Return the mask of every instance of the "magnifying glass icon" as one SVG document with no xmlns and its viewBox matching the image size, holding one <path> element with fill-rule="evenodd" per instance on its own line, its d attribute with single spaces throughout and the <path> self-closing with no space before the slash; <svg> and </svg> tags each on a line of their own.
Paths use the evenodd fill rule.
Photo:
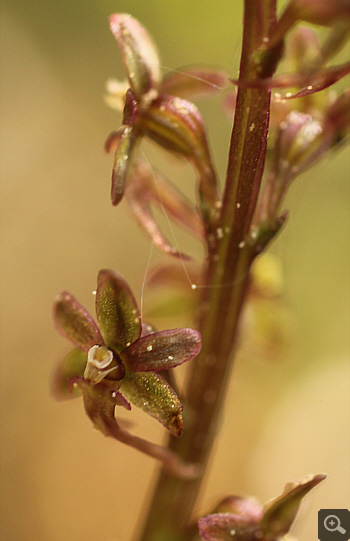
<svg viewBox="0 0 350 541">
<path fill-rule="evenodd" d="M 324 522 L 324 526 L 327 530 L 331 532 L 338 531 L 343 534 L 345 534 L 346 530 L 342 527 L 340 523 L 340 519 L 335 515 L 329 515 L 325 518 Z"/>
</svg>

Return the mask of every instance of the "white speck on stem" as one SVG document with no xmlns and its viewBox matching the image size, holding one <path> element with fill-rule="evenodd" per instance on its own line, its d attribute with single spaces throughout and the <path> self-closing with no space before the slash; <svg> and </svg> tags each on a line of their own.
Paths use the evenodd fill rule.
<svg viewBox="0 0 350 541">
<path fill-rule="evenodd" d="M 172 360 L 175 358 L 173 356 L 169 355 L 168 358 L 168 360 Z"/>
<path fill-rule="evenodd" d="M 230 531 L 230 535 L 233 536 L 236 534 L 236 530 L 235 529 L 231 529 Z"/>
<path fill-rule="evenodd" d="M 241 205 L 238 201 L 238 203 L 236 203 L 236 207 L 238 210 L 241 206 Z"/>
<path fill-rule="evenodd" d="M 309 90 L 312 90 L 313 86 L 312 88 L 312 85 L 311 85 L 307 86 L 308 91 Z"/>
<path fill-rule="evenodd" d="M 292 96 L 292 94 L 293 93 L 289 92 L 287 93 L 286 94 L 287 99 L 288 98 Z"/>
<path fill-rule="evenodd" d="M 114 390 L 112 393 L 112 397 L 115 398 L 116 397 L 116 393 Z"/>
<path fill-rule="evenodd" d="M 150 345 L 147 347 L 147 351 L 150 351 L 148 352 L 152 351 L 153 348 L 152 345 Z"/>
<path fill-rule="evenodd" d="M 250 125 L 249 130 L 251 133 L 255 128 L 255 123 L 254 122 Z"/>
<path fill-rule="evenodd" d="M 197 285 L 193 283 L 192 285 L 191 283 L 191 289 L 194 290 L 197 288 Z"/>
<path fill-rule="evenodd" d="M 126 347 L 128 347 L 132 344 L 130 342 L 127 342 Z"/>
<path fill-rule="evenodd" d="M 222 239 L 223 237 L 223 232 L 222 228 L 218 228 L 216 231 L 217 237 L 218 239 Z"/>
<path fill-rule="evenodd" d="M 241 241 L 238 246 L 240 248 L 244 248 L 245 244 L 245 241 Z"/>
<path fill-rule="evenodd" d="M 96 296 L 97 292 L 96 290 L 93 290 L 92 293 L 93 296 Z"/>
</svg>

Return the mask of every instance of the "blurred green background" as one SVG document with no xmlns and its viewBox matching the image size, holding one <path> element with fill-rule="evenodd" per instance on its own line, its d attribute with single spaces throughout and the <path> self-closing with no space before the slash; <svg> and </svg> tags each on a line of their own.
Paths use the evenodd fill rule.
<svg viewBox="0 0 350 541">
<path fill-rule="evenodd" d="M 103 103 L 104 82 L 109 77 L 123 77 L 118 48 L 108 28 L 108 15 L 118 11 L 131 13 L 147 27 L 159 45 L 163 66 L 174 68 L 191 63 L 218 65 L 236 76 L 239 61 L 242 9 L 241 0 L 203 1 L 85 1 L 3 0 L 1 16 L 1 317 L 1 538 L 7 541 L 130 541 L 148 501 L 155 462 L 93 431 L 79 400 L 58 404 L 50 397 L 49 384 L 56 361 L 66 350 L 67 344 L 55 333 L 51 319 L 51 302 L 58 291 L 68 289 L 93 313 L 92 293 L 99 268 L 110 267 L 126 276 L 139 300 L 151 246 L 130 218 L 125 205 L 112 209 L 109 198 L 112 157 L 104 155 L 103 144 L 108 133 L 119 126 L 120 117 Z M 308 499 L 294 530 L 300 541 L 317 539 L 317 509 L 350 506 L 349 364 L 349 152 L 344 148 L 298 179 L 289 194 L 290 223 L 271 250 L 281 258 L 285 276 L 285 301 L 295 321 L 289 354 L 274 363 L 248 357 L 238 361 L 228 393 L 226 409 L 198 509 L 203 512 L 228 493 L 251 494 L 264 501 L 280 493 L 286 481 L 296 481 L 308 473 L 325 472 L 329 478 Z M 207 124 L 218 171 L 223 178 L 231 124 L 215 102 L 201 106 Z M 134 432 L 161 442 L 163 430 L 140 412 L 133 411 Z M 184 190 L 193 193 L 192 172 L 170 161 L 169 174 L 180 177 Z M 181 251 L 192 251 L 193 241 L 175 229 Z M 160 258 L 153 250 L 152 263 Z"/>
</svg>

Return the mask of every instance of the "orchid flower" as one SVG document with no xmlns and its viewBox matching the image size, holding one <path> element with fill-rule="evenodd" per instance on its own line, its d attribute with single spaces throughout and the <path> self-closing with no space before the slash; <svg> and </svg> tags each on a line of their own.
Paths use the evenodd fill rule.
<svg viewBox="0 0 350 541">
<path fill-rule="evenodd" d="M 58 398 L 66 398 L 72 385 L 76 395 L 82 392 L 86 411 L 93 423 L 107 435 L 125 434 L 118 426 L 114 418 L 115 405 L 123 406 L 127 411 L 131 409 L 130 401 L 155 418 L 175 436 L 180 436 L 182 432 L 182 404 L 174 391 L 158 372 L 170 369 L 190 360 L 199 353 L 201 345 L 200 335 L 197 331 L 187 328 L 154 332 L 150 326 L 142 325 L 139 310 L 132 292 L 122 277 L 110 270 L 100 270 L 96 294 L 96 309 L 98 326 L 84 307 L 68 292 L 60 293 L 54 302 L 54 322 L 59 333 L 72 342 L 75 347 L 65 358 L 57 370 L 54 382 L 55 393 Z"/>
<path fill-rule="evenodd" d="M 200 206 L 203 219 L 209 224 L 217 217 L 219 199 L 216 182 L 216 178 L 209 151 L 203 119 L 195 105 L 183 98 L 202 96 L 220 90 L 228 79 L 224 72 L 205 68 L 186 68 L 178 73 L 174 73 L 162 78 L 160 63 L 156 47 L 147 31 L 136 19 L 126 14 L 115 14 L 110 17 L 110 28 L 118 43 L 127 77 L 127 84 L 112 79 L 107 82 L 107 103 L 117 110 L 123 109 L 122 127 L 108 137 L 105 145 L 106 151 L 115 150 L 115 158 L 112 176 L 111 196 L 113 205 L 118 205 L 130 183 L 130 192 L 134 178 L 134 165 L 142 163 L 141 157 L 136 151 L 142 138 L 146 136 L 173 153 L 186 157 L 193 165 L 199 177 L 199 186 Z M 155 223 L 153 217 L 144 212 L 141 225 L 149 224 L 147 234 Z M 135 204 L 131 206 L 133 212 L 140 207 L 140 198 L 134 192 L 129 194 L 128 203 L 135 199 Z M 160 248 L 177 256 L 175 249 L 171 250 L 166 242 L 156 243 Z M 181 193 L 174 193 L 178 205 L 182 207 L 186 204 Z M 183 212 L 176 215 L 180 224 L 183 223 Z M 149 193 L 149 181 L 144 192 Z"/>
</svg>

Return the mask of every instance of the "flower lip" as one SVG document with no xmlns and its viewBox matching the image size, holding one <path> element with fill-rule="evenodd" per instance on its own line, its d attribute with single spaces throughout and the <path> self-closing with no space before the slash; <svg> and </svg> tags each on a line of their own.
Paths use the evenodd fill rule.
<svg viewBox="0 0 350 541">
<path fill-rule="evenodd" d="M 111 350 L 104 346 L 94 345 L 89 349 L 86 367 L 84 373 L 84 379 L 92 381 L 94 384 L 98 383 L 104 379 L 119 380 L 123 378 L 125 374 L 125 370 L 123 365 L 118 356 Z"/>
</svg>

